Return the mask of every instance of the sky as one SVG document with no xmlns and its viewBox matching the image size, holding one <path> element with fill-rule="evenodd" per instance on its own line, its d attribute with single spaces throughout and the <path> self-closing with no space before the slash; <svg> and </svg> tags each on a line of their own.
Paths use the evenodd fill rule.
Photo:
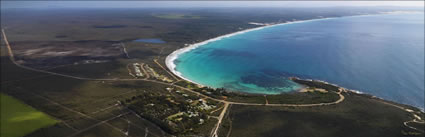
<svg viewBox="0 0 425 137">
<path fill-rule="evenodd" d="M 399 6 L 404 7 L 408 6 L 415 7 L 424 7 L 424 1 L 1 1 L 1 8 L 132 8 L 155 7 L 327 7 L 350 6 Z"/>
</svg>

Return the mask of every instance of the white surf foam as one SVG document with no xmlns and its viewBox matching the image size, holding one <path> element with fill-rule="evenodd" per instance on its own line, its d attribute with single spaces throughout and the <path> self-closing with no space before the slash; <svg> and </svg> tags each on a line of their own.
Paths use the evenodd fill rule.
<svg viewBox="0 0 425 137">
<path fill-rule="evenodd" d="M 183 79 L 200 85 L 205 86 L 205 85 L 200 84 L 189 79 L 184 77 L 181 73 L 176 70 L 176 64 L 174 64 L 174 61 L 182 54 L 197 48 L 200 46 L 225 38 L 253 31 L 276 26 L 292 24 L 308 22 L 315 21 L 331 19 L 339 18 L 341 17 L 330 17 L 328 18 L 322 18 L 306 20 L 294 21 L 269 25 L 253 28 L 248 29 L 224 35 L 210 39 L 184 47 L 173 52 L 169 55 L 167 56 L 165 61 L 166 65 L 170 71 L 179 77 Z M 346 17 L 351 17 L 368 16 L 372 16 L 376 15 L 400 13 L 401 12 L 383 12 L 379 14 L 365 14 L 361 15 L 345 16 Z"/>
<path fill-rule="evenodd" d="M 199 47 L 200 46 L 225 38 L 253 31 L 275 26 L 291 24 L 307 22 L 312 21 L 316 21 L 321 20 L 332 19 L 330 18 L 319 18 L 321 19 L 316 19 L 306 20 L 296 21 L 281 23 L 270 25 L 253 28 L 235 32 L 233 33 L 223 35 L 215 38 L 209 39 L 208 40 L 193 44 L 177 50 L 173 52 L 169 55 L 167 56 L 165 61 L 166 65 L 171 71 L 173 73 L 179 77 L 185 80 L 204 86 L 205 85 L 200 84 L 189 79 L 184 77 L 180 72 L 176 70 L 176 64 L 174 64 L 174 61 L 182 54 L 186 52 L 190 51 Z"/>
</svg>

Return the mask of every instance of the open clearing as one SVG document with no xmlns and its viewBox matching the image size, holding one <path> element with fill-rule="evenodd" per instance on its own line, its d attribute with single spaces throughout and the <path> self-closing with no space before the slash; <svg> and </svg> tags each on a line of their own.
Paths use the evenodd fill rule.
<svg viewBox="0 0 425 137">
<path fill-rule="evenodd" d="M 36 110 L 30 106 L 26 105 L 10 96 L 4 94 L 0 94 L 1 102 L 1 128 L 0 137 L 18 137 L 23 136 L 41 128 L 50 126 L 55 124 L 57 121 L 44 113 Z"/>
</svg>

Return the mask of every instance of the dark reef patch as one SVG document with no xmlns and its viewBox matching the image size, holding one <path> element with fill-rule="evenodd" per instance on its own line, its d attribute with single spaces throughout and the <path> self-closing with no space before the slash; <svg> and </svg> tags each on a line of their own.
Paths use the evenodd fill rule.
<svg viewBox="0 0 425 137">
<path fill-rule="evenodd" d="M 291 87 L 293 84 L 293 82 L 289 80 L 288 81 L 288 77 L 296 76 L 297 77 L 306 77 L 295 74 L 286 72 L 284 72 L 272 69 L 262 69 L 264 70 L 254 72 L 250 72 L 250 73 L 241 77 L 241 81 L 244 83 L 257 85 L 257 86 L 265 88 L 271 91 L 279 90 L 279 88 Z"/>
</svg>

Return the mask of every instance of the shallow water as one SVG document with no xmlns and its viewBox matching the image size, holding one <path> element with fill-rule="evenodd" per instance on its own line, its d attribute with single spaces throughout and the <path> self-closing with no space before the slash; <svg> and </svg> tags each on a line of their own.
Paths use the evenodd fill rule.
<svg viewBox="0 0 425 137">
<path fill-rule="evenodd" d="M 299 85 L 288 80 L 291 75 L 303 78 L 318 79 L 337 84 L 347 88 L 353 89 L 402 103 L 410 104 L 424 108 L 424 13 L 417 14 L 396 14 L 350 17 L 313 21 L 294 24 L 280 25 L 236 35 L 209 43 L 181 55 L 175 60 L 176 68 L 184 77 L 201 84 L 213 87 L 223 87 L 230 90 L 253 93 L 272 94 L 292 91 L 299 88 Z"/>
</svg>

